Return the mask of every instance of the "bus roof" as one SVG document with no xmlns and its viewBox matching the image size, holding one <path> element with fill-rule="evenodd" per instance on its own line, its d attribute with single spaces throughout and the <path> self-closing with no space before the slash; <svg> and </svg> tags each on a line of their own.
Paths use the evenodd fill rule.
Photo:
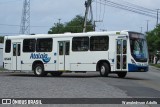
<svg viewBox="0 0 160 107">
<path fill-rule="evenodd" d="M 43 34 L 29 35 L 24 35 L 10 36 L 5 36 L 5 39 L 16 39 L 31 38 L 47 38 L 62 37 L 70 37 L 85 36 L 93 36 L 102 35 L 100 36 L 107 35 L 128 35 L 128 32 L 132 32 L 134 31 L 130 31 L 124 30 L 126 31 L 122 30 L 124 31 L 113 31 L 99 32 L 93 32 L 79 33 L 71 33 L 57 34 Z"/>
</svg>

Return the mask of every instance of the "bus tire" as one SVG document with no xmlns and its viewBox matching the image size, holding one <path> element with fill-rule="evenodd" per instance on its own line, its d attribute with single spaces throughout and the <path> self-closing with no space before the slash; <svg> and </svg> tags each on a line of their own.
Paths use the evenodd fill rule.
<svg viewBox="0 0 160 107">
<path fill-rule="evenodd" d="M 50 73 L 53 77 L 60 76 L 64 73 L 63 72 L 53 71 L 54 72 L 50 72 Z"/>
<path fill-rule="evenodd" d="M 108 64 L 106 63 L 102 63 L 100 67 L 100 75 L 103 77 L 108 77 L 108 76 L 110 69 Z"/>
<path fill-rule="evenodd" d="M 118 77 L 121 78 L 125 78 L 125 77 L 127 74 L 127 72 L 121 72 L 117 73 Z"/>
<path fill-rule="evenodd" d="M 47 72 L 44 71 L 44 66 L 41 64 L 36 64 L 34 68 L 34 74 L 38 77 L 42 77 L 47 75 Z"/>
</svg>

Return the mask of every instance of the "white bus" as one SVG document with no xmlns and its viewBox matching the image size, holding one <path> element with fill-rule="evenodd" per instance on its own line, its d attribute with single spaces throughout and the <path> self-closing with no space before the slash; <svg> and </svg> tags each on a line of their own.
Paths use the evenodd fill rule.
<svg viewBox="0 0 160 107">
<path fill-rule="evenodd" d="M 25 71 L 23 72 L 33 71 L 36 76 L 46 76 L 48 72 L 53 76 L 60 76 L 64 72 L 77 72 L 96 71 L 100 72 L 100 75 L 106 77 L 110 73 L 116 73 L 120 78 L 124 78 L 128 72 L 148 72 L 148 53 L 146 39 L 144 35 L 140 33 L 136 32 L 126 31 L 112 31 L 110 32 L 99 32 L 77 33 L 51 34 L 26 35 L 14 36 L 6 36 L 4 46 L 4 53 L 3 51 L 4 57 L 3 64 L 4 68 L 13 71 Z"/>
</svg>

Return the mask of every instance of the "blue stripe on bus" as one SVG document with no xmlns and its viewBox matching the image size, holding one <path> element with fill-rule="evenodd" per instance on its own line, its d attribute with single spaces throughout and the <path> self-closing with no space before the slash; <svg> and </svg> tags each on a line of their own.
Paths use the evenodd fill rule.
<svg viewBox="0 0 160 107">
<path fill-rule="evenodd" d="M 128 64 L 128 72 L 147 72 L 149 68 L 148 66 L 140 66 L 133 64 Z"/>
</svg>

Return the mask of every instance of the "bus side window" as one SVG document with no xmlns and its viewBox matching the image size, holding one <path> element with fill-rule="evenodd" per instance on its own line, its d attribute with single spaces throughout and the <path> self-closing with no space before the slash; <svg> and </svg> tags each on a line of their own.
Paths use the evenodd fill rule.
<svg viewBox="0 0 160 107">
<path fill-rule="evenodd" d="M 34 39 L 24 39 L 23 42 L 23 52 L 35 52 L 35 48 L 36 40 Z"/>
<path fill-rule="evenodd" d="M 36 51 L 39 52 L 51 52 L 52 50 L 53 39 L 51 38 L 40 38 L 42 39 L 37 39 L 36 47 Z"/>
<path fill-rule="evenodd" d="M 72 42 L 72 51 L 88 51 L 89 49 L 89 37 L 73 37 Z"/>
<path fill-rule="evenodd" d="M 6 40 L 5 47 L 5 51 L 6 53 L 10 53 L 11 51 L 11 40 Z"/>
<path fill-rule="evenodd" d="M 109 37 L 107 36 L 92 36 L 90 39 L 90 51 L 107 51 L 109 46 Z"/>
</svg>

